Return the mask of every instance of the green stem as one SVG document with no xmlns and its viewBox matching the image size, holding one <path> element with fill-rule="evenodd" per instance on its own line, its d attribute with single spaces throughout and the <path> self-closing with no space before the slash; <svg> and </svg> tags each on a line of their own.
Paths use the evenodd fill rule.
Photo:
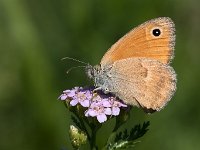
<svg viewBox="0 0 200 150">
<path fill-rule="evenodd" d="M 79 118 L 79 120 L 81 124 L 82 128 L 83 126 L 84 131 L 87 135 L 88 140 L 91 140 L 91 136 L 90 136 L 88 131 L 87 130 L 86 125 L 85 127 L 84 120 L 81 118 Z"/>
<path fill-rule="evenodd" d="M 98 150 L 98 147 L 96 145 L 96 134 L 98 129 L 97 128 L 93 130 L 92 130 L 90 143 L 91 149 L 92 150 Z"/>
<path fill-rule="evenodd" d="M 93 150 L 98 150 L 98 148 L 96 144 L 96 138 L 98 129 L 99 130 L 102 125 L 103 124 L 101 124 L 95 119 L 93 119 L 92 122 L 89 123 L 88 121 L 88 124 L 91 130 L 91 140 L 89 141 L 90 143 L 90 149 Z"/>
</svg>

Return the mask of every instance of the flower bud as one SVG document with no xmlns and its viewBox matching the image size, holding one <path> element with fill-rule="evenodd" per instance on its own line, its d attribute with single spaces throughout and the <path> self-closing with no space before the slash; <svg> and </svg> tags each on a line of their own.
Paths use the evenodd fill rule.
<svg viewBox="0 0 200 150">
<path fill-rule="evenodd" d="M 87 135 L 85 133 L 74 126 L 72 125 L 70 125 L 69 134 L 71 141 L 72 146 L 77 149 L 83 144 L 86 144 L 87 139 Z"/>
</svg>

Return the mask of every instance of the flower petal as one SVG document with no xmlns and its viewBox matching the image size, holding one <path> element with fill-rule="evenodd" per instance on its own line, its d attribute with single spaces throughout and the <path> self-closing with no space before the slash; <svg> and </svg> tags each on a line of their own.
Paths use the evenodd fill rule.
<svg viewBox="0 0 200 150">
<path fill-rule="evenodd" d="M 109 99 L 105 100 L 107 99 L 104 99 L 103 104 L 104 107 L 111 107 L 112 106 L 111 103 L 107 100 Z"/>
<path fill-rule="evenodd" d="M 81 101 L 80 104 L 84 107 L 89 107 L 89 100 L 83 100 L 85 101 Z"/>
<path fill-rule="evenodd" d="M 120 111 L 121 110 L 117 107 L 113 107 L 112 110 L 112 115 L 116 116 L 119 115 Z"/>
<path fill-rule="evenodd" d="M 104 113 L 107 115 L 111 115 L 112 113 L 112 112 L 111 108 L 105 108 Z"/>
<path fill-rule="evenodd" d="M 125 104 L 121 103 L 120 106 L 121 107 L 129 107 Z"/>
<path fill-rule="evenodd" d="M 72 100 L 71 99 L 70 104 L 71 106 L 75 106 L 78 102 L 78 100 L 76 99 Z"/>
<path fill-rule="evenodd" d="M 101 123 L 105 122 L 107 120 L 107 116 L 105 114 L 101 114 L 97 116 L 97 120 Z"/>
<path fill-rule="evenodd" d="M 98 115 L 99 114 L 95 111 L 91 109 L 89 109 L 88 112 L 89 116 L 92 116 L 93 117 Z"/>
<path fill-rule="evenodd" d="M 68 96 L 66 94 L 62 94 L 59 98 L 59 99 L 63 100 L 67 100 L 66 99 Z"/>
<path fill-rule="evenodd" d="M 66 90 L 62 92 L 65 93 L 66 93 L 66 94 L 72 91 L 70 90 Z"/>
<path fill-rule="evenodd" d="M 71 97 L 75 96 L 75 91 L 73 89 L 69 94 L 68 92 L 68 96 Z"/>
</svg>

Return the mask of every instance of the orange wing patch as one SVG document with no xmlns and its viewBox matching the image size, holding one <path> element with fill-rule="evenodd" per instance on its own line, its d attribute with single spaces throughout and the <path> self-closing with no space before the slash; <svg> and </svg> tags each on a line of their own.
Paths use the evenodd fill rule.
<svg viewBox="0 0 200 150">
<path fill-rule="evenodd" d="M 150 58 L 155 59 L 165 64 L 168 64 L 173 57 L 174 46 L 175 40 L 175 30 L 174 26 L 175 26 L 171 19 L 166 17 L 161 17 L 163 18 L 159 18 L 148 21 L 137 27 L 132 30 L 123 37 L 118 41 L 108 50 L 104 56 L 101 61 L 101 65 L 106 65 L 111 64 L 118 60 L 134 57 L 139 57 Z"/>
</svg>

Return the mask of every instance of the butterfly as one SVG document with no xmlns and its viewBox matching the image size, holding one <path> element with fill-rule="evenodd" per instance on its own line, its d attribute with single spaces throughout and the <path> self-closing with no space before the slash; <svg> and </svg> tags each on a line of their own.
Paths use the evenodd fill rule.
<svg viewBox="0 0 200 150">
<path fill-rule="evenodd" d="M 175 26 L 173 22 L 170 18 L 166 17 L 161 17 L 159 18 L 153 19 L 146 22 L 133 29 L 116 42 L 105 54 L 101 60 L 100 64 L 95 66 L 88 65 L 86 68 L 86 73 L 94 82 L 96 89 L 101 90 L 105 93 L 111 93 L 122 100 L 127 104 L 143 108 L 143 110 L 147 112 L 151 112 L 160 111 L 167 103 L 172 97 L 176 90 L 176 74 L 174 70 L 170 65 L 170 63 L 174 56 L 175 36 Z"/>
</svg>

